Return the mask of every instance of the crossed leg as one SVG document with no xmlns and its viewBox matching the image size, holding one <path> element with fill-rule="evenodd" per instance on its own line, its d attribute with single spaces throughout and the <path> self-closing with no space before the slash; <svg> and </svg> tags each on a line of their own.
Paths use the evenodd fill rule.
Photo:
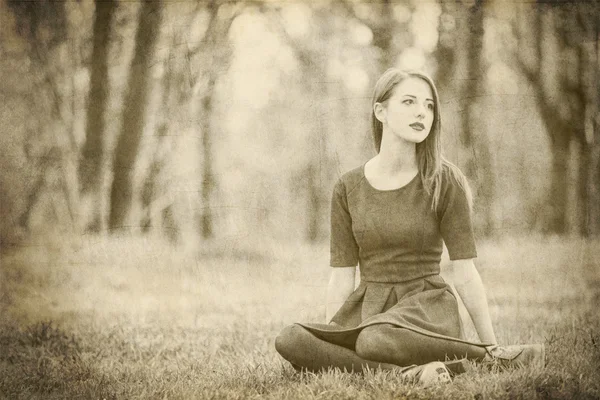
<svg viewBox="0 0 600 400">
<path fill-rule="evenodd" d="M 324 370 L 331 367 L 343 370 L 359 372 L 366 368 L 375 369 L 393 369 L 416 364 L 424 364 L 432 361 L 459 358 L 482 359 L 487 352 L 484 347 L 456 341 L 428 336 L 403 328 L 388 324 L 380 324 L 367 327 L 360 332 L 356 341 L 355 351 L 342 346 L 330 343 L 317 337 L 300 325 L 294 324 L 283 329 L 276 339 L 275 346 L 280 355 L 295 366 L 314 372 Z"/>
<path fill-rule="evenodd" d="M 389 324 L 379 324 L 364 328 L 360 333 L 356 341 L 356 354 L 366 359 L 403 366 L 414 364 L 420 365 L 435 361 L 443 361 L 447 359 L 465 358 L 470 359 L 483 359 L 487 353 L 485 347 L 454 340 L 429 336 L 404 328 Z"/>
<path fill-rule="evenodd" d="M 355 352 L 345 347 L 330 343 L 319 338 L 314 335 L 305 328 L 296 324 L 285 327 L 276 339 L 275 344 L 276 349 L 281 356 L 297 368 L 303 368 L 313 372 L 323 371 L 329 368 L 338 368 L 350 372 L 360 372 L 364 369 L 391 369 L 398 368 L 398 366 L 379 362 L 370 361 L 362 358 Z"/>
</svg>

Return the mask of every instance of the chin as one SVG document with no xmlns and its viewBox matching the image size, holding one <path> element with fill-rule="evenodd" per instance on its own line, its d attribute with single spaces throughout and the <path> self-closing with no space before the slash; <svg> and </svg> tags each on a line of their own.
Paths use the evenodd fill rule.
<svg viewBox="0 0 600 400">
<path fill-rule="evenodd" d="M 422 143 L 429 135 L 429 133 L 419 132 L 411 131 L 413 132 L 408 132 L 396 133 L 395 136 L 400 139 L 407 142 L 417 144 Z"/>
<path fill-rule="evenodd" d="M 417 135 L 410 137 L 403 138 L 406 140 L 413 143 L 418 144 L 424 142 L 425 140 L 428 136 L 428 134 L 424 134 L 426 135 Z"/>
</svg>

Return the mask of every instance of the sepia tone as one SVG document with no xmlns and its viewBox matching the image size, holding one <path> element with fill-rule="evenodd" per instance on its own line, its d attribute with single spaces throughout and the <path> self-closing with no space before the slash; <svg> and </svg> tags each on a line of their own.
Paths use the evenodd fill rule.
<svg viewBox="0 0 600 400">
<path fill-rule="evenodd" d="M 471 398 L 600 398 L 600 320 L 596 309 L 600 296 L 600 8 L 598 2 L 397 0 L 235 1 L 0 0 L 0 398 Z M 419 390 L 380 370 L 358 375 L 334 370 L 320 374 L 298 373 L 274 351 L 274 338 L 283 327 L 297 321 L 324 322 L 329 258 L 330 200 L 337 179 L 375 155 L 369 120 L 373 85 L 382 72 L 391 67 L 424 70 L 434 78 L 440 93 L 443 153 L 466 174 L 474 195 L 473 218 L 478 256 L 475 262 L 485 284 L 494 326 L 500 343 L 545 343 L 549 361 L 543 372 L 470 371 L 445 388 Z"/>
</svg>

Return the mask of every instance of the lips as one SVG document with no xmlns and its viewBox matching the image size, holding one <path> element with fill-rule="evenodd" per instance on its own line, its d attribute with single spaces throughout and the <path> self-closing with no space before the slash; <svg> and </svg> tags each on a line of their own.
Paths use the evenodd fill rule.
<svg viewBox="0 0 600 400">
<path fill-rule="evenodd" d="M 415 129 L 420 131 L 425 129 L 425 127 L 422 123 L 416 122 L 415 123 L 408 125 Z"/>
</svg>

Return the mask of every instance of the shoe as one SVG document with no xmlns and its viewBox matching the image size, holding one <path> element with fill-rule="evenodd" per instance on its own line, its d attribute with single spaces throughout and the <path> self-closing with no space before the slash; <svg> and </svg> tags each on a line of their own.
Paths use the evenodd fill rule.
<svg viewBox="0 0 600 400">
<path fill-rule="evenodd" d="M 486 348 L 487 354 L 483 361 L 498 365 L 502 368 L 519 367 L 530 367 L 534 369 L 541 369 L 545 367 L 546 360 L 545 357 L 545 348 L 543 344 L 526 344 L 526 345 L 492 346 Z"/>
<path fill-rule="evenodd" d="M 425 388 L 440 384 L 451 383 L 451 378 L 450 373 L 443 362 L 436 361 L 421 365 L 416 365 L 408 367 L 402 372 L 403 377 L 407 378 L 412 381 L 415 381 L 420 386 Z"/>
</svg>

